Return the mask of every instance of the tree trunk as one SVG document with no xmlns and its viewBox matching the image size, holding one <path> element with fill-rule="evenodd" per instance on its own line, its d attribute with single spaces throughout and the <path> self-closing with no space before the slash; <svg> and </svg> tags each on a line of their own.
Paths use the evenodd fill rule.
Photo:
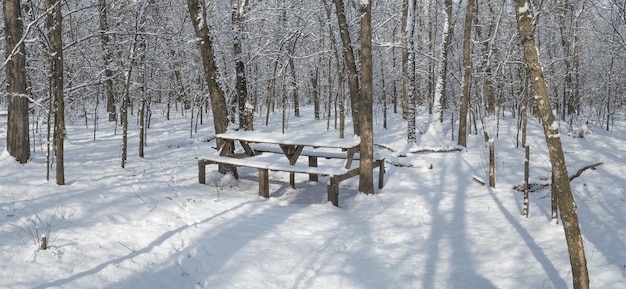
<svg viewBox="0 0 626 289">
<path fill-rule="evenodd" d="M 531 21 L 530 6 L 527 0 L 515 0 L 515 6 L 517 25 L 526 62 L 532 85 L 536 95 L 545 136 L 547 143 L 551 161 L 554 181 L 557 193 L 560 212 L 568 248 L 573 279 L 573 285 L 575 289 L 584 289 L 589 288 L 589 280 L 584 249 L 575 200 L 572 194 L 559 132 L 548 95 L 547 87 L 543 75 L 542 68 L 534 38 L 534 33 Z"/>
<path fill-rule="evenodd" d="M 289 57 L 288 62 L 290 68 L 291 74 L 291 81 L 292 89 L 291 87 L 293 105 L 294 109 L 294 116 L 296 117 L 300 117 L 299 93 L 298 83 L 297 79 L 297 75 L 294 61 L 293 52 L 294 51 L 297 40 L 298 39 L 294 39 L 294 47 L 290 50 L 288 50 Z"/>
<path fill-rule="evenodd" d="M 209 88 L 212 109 L 214 120 L 215 133 L 221 133 L 226 132 L 228 125 L 228 120 L 225 96 L 223 91 L 218 82 L 219 74 L 216 62 L 211 38 L 209 35 L 209 30 L 206 21 L 206 13 L 204 0 L 188 0 L 188 4 L 189 10 L 196 34 L 199 38 L 199 45 L 204 66 L 204 76 Z"/>
<path fill-rule="evenodd" d="M 367 4 L 361 2 L 360 12 L 362 16 L 361 21 L 361 89 L 359 103 L 361 109 L 359 114 L 361 118 L 360 121 L 360 150 L 359 191 L 368 194 L 374 194 L 373 179 L 373 85 L 373 67 L 372 54 L 371 5 L 371 0 L 367 0 Z"/>
<path fill-rule="evenodd" d="M 464 69 L 462 88 L 462 93 L 460 103 L 459 126 L 458 141 L 458 145 L 467 147 L 467 118 L 469 103 L 469 90 L 471 74 L 471 40 L 472 24 L 474 0 L 467 0 L 467 8 L 465 20 L 463 50 L 463 71 Z"/>
<path fill-rule="evenodd" d="M 198 43 L 203 61 L 204 77 L 207 83 L 209 90 L 214 121 L 214 125 L 215 133 L 217 134 L 226 132 L 228 127 L 228 112 L 224 93 L 218 82 L 219 74 L 215 58 L 212 41 L 209 32 L 208 24 L 206 21 L 207 16 L 206 9 L 206 5 L 204 0 L 187 0 L 189 11 L 196 35 L 199 38 Z M 225 173 L 231 171 L 237 178 L 237 172 L 235 167 L 227 166 L 220 166 L 219 172 Z M 220 152 L 223 154 L 232 153 L 234 147 L 231 140 L 229 144 L 225 145 L 225 151 Z M 218 147 L 222 145 L 223 140 L 217 139 Z"/>
<path fill-rule="evenodd" d="M 120 113 L 121 123 L 123 127 L 122 138 L 121 167 L 125 168 L 127 159 L 128 145 L 128 109 L 131 105 L 130 96 L 130 89 L 133 67 L 136 63 L 135 59 L 136 57 L 136 45 L 138 41 L 140 28 L 144 11 L 148 0 L 144 0 L 139 11 L 137 13 L 135 25 L 135 34 L 130 45 L 130 61 L 128 71 L 126 75 L 124 87 L 124 94 L 120 108 Z"/>
<path fill-rule="evenodd" d="M 319 94 L 320 94 L 318 86 L 319 78 L 319 68 L 321 65 L 321 58 L 319 62 L 319 63 L 316 67 L 314 72 L 312 74 L 311 81 L 313 97 L 314 111 L 314 119 L 319 121 L 320 117 L 320 99 Z"/>
<path fill-rule="evenodd" d="M 59 185 L 65 185 L 64 166 L 64 148 L 65 126 L 64 120 L 65 116 L 64 105 L 64 87 L 63 54 L 62 27 L 61 0 L 46 0 L 44 3 L 47 13 L 45 19 L 46 27 L 48 31 L 48 38 L 50 42 L 47 56 L 49 65 L 50 89 L 56 103 L 55 107 L 54 134 L 53 140 L 55 149 L 54 149 L 56 161 L 56 183 Z"/>
<path fill-rule="evenodd" d="M 478 41 L 483 43 L 480 45 L 482 56 L 482 68 L 484 71 L 484 85 L 486 100 L 487 113 L 492 116 L 495 114 L 496 106 L 495 102 L 494 81 L 490 58 L 497 51 L 493 37 L 496 33 L 500 24 L 502 11 L 501 14 L 493 20 L 489 19 L 484 19 L 484 17 L 473 17 L 474 22 L 477 35 L 479 39 Z M 483 24 L 479 20 L 490 20 L 489 25 L 487 28 L 487 35 L 483 36 Z M 489 6 L 489 11 L 493 13 L 493 8 L 491 0 L 487 0 L 484 4 Z M 481 1 L 477 1 L 475 9 L 477 12 L 481 10 L 478 5 L 482 3 Z M 485 7 L 483 10 L 487 10 Z"/>
<path fill-rule="evenodd" d="M 242 4 L 237 1 L 233 2 L 232 22 L 234 26 L 233 33 L 233 48 L 235 61 L 236 81 L 235 88 L 237 97 L 239 116 L 239 128 L 246 130 L 253 130 L 253 107 L 249 104 L 248 99 L 247 82 L 244 59 L 245 55 L 242 48 L 243 44 L 244 31 L 243 22 L 245 19 L 245 10 L 248 5 L 248 0 L 243 0 Z"/>
<path fill-rule="evenodd" d="M 344 97 L 343 88 L 345 78 L 345 74 L 342 68 L 340 58 L 339 49 L 337 45 L 335 40 L 333 27 L 330 22 L 331 16 L 331 8 L 327 1 L 329 0 L 324 0 L 325 7 L 328 20 L 328 25 L 330 38 L 335 60 L 335 64 L 337 76 L 337 96 L 335 99 L 335 103 L 339 103 L 339 122 L 340 138 L 344 138 L 345 118 L 345 101 Z M 329 81 L 329 118 L 330 116 L 330 102 L 331 98 L 332 98 L 330 94 L 331 86 Z M 336 126 L 337 114 L 335 112 L 335 128 Z M 330 80 L 330 71 L 329 73 L 329 78 Z M 335 109 L 336 111 L 336 104 Z M 330 64 L 329 67 L 330 70 Z"/>
<path fill-rule="evenodd" d="M 417 5 L 417 0 L 408 0 L 406 11 L 406 29 L 405 33 L 407 54 L 408 55 L 407 70 L 406 78 L 408 87 L 408 99 L 406 111 L 407 127 L 407 142 L 414 145 L 417 141 L 416 126 L 416 77 L 415 73 L 416 67 L 414 30 Z"/>
<path fill-rule="evenodd" d="M 23 35 L 23 27 L 20 0 L 3 0 L 4 28 L 6 51 L 8 61 L 5 68 L 7 80 L 8 106 L 7 133 L 6 139 L 7 143 L 6 148 L 10 155 L 16 158 L 16 160 L 23 164 L 29 160 L 30 156 L 30 147 L 28 111 L 29 101 L 27 97 L 27 88 L 25 64 L 25 45 L 22 39 Z"/>
<path fill-rule="evenodd" d="M 443 123 L 443 110 L 445 109 L 446 97 L 445 90 L 447 79 L 447 75 L 448 53 L 451 40 L 452 28 L 452 0 L 444 0 L 445 10 L 445 16 L 443 36 L 441 62 L 439 68 L 438 79 L 436 80 L 432 114 L 434 119 L 436 119 L 441 123 Z"/>
<path fill-rule="evenodd" d="M 575 13 L 572 3 L 566 1 L 563 3 L 559 3 L 558 9 L 559 19 L 559 29 L 561 36 L 561 43 L 563 48 L 564 54 L 563 60 L 565 65 L 565 81 L 563 97 L 563 116 L 573 116 L 576 112 L 578 108 L 579 99 L 577 82 L 578 76 L 578 67 L 579 65 L 577 48 L 578 44 L 578 30 L 581 22 L 577 19 L 571 19 L 575 17 L 578 18 Z"/>
<path fill-rule="evenodd" d="M 401 35 L 402 49 L 401 53 L 402 67 L 402 93 L 403 91 L 401 104 L 402 110 L 402 116 L 404 120 L 408 120 L 409 94 L 409 78 L 408 74 L 409 64 L 409 47 L 407 31 L 408 31 L 408 24 L 409 12 L 411 3 L 415 9 L 415 1 L 409 0 L 404 0 L 403 4 L 404 8 L 402 14 L 402 30 Z M 409 137 L 408 137 L 410 142 L 410 135 Z M 413 28 L 411 26 L 411 31 Z M 411 128 L 408 129 L 411 131 Z M 414 16 L 414 10 L 413 13 Z"/>
<path fill-rule="evenodd" d="M 99 0 L 98 4 L 100 9 L 99 18 L 99 23 L 100 35 L 103 52 L 104 73 L 105 77 L 104 81 L 107 104 L 108 119 L 112 122 L 116 121 L 117 117 L 115 105 L 115 99 L 113 89 L 113 73 L 110 67 L 113 60 L 113 56 L 109 44 L 111 38 L 108 33 L 108 24 L 107 11 L 108 9 L 106 0 Z"/>
<path fill-rule="evenodd" d="M 145 72 L 146 42 L 145 38 L 141 36 L 139 44 L 140 61 L 139 68 L 139 74 L 138 78 L 140 94 L 140 101 L 138 113 L 139 115 L 139 157 L 144 159 L 145 138 L 145 134 L 146 130 L 145 126 L 146 96 L 146 83 Z M 141 31 L 144 32 L 143 26 Z"/>
<path fill-rule="evenodd" d="M 359 95 L 360 88 L 357 68 L 356 67 L 356 62 L 353 51 L 346 17 L 345 15 L 344 2 L 343 0 L 335 0 L 336 12 L 339 24 L 339 29 L 343 45 L 344 57 L 348 71 L 348 81 L 350 93 L 350 99 L 351 103 L 354 132 L 358 136 L 360 133 L 359 125 L 360 117 L 360 107 L 358 103 L 360 98 Z"/>
</svg>

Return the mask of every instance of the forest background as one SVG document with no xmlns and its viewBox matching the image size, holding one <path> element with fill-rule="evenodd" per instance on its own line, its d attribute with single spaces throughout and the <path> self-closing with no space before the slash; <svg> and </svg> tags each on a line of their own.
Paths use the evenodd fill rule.
<svg viewBox="0 0 626 289">
<path fill-rule="evenodd" d="M 5 80 L 11 90 L 16 73 L 11 72 L 12 59 L 23 58 L 22 92 L 32 108 L 22 104 L 22 120 L 28 120 L 27 127 L 14 134 L 11 122 L 17 111 L 12 104 L 13 97 L 3 97 L 0 103 L 8 103 L 9 124 L 7 149 L 14 154 L 13 139 L 28 139 L 21 147 L 35 147 L 40 124 L 47 124 L 48 175 L 52 162 L 56 163 L 56 183 L 65 184 L 63 153 L 66 120 L 84 119 L 87 126 L 89 115 L 97 115 L 100 102 L 104 102 L 110 122 L 120 122 L 123 129 L 121 167 L 127 160 L 129 114 L 137 114 L 141 158 L 153 105 L 166 104 L 168 120 L 171 109 L 189 112 L 191 118 L 190 135 L 211 107 L 216 132 L 222 132 L 229 126 L 252 130 L 253 118 L 265 117 L 267 123 L 271 112 L 281 111 L 283 132 L 291 117 L 300 117 L 301 103 L 313 105 L 315 119 L 324 117 L 344 134 L 345 114 L 351 114 L 355 133 L 364 135 L 362 126 L 373 121 L 366 109 L 381 111 L 385 129 L 389 111 L 400 113 L 407 122 L 407 146 L 419 145 L 423 134 L 443 134 L 443 122 L 451 126 L 449 138 L 467 147 L 467 134 L 484 133 L 485 142 L 498 133 L 497 126 L 485 127 L 486 119 L 509 114 L 518 118 L 519 145 L 525 146 L 526 117 L 529 113 L 546 120 L 540 113 L 542 96 L 527 72 L 528 53 L 520 49 L 516 15 L 531 11 L 532 35 L 522 38 L 523 45 L 532 40 L 543 60 L 541 70 L 556 117 L 567 134 L 584 137 L 589 125 L 610 131 L 623 104 L 621 75 L 626 42 L 622 36 L 626 22 L 624 1 L 514 1 L 517 8 L 509 1 L 374 1 L 371 6 L 362 1 L 315 1 L 226 1 L 219 3 L 188 1 L 187 6 L 169 2 L 156 3 L 146 2 L 101 1 L 27 1 L 17 5 L 24 34 L 15 38 L 4 21 L 7 60 Z M 430 115 L 429 122 L 415 123 L 418 113 Z M 372 31 L 364 30 L 361 19 L 372 19 Z M 29 149 L 21 151 L 20 162 L 26 162 Z M 211 42 L 208 59 L 202 46 Z M 15 7 L 15 1 L 3 1 L 4 7 Z M 7 23 L 14 17 L 4 9 Z M 361 106 L 362 101 L 374 101 L 372 105 Z M 93 117 L 94 136 L 98 117 Z M 52 125 L 55 139 L 50 143 Z M 36 127 L 28 128 L 28 121 Z"/>
</svg>

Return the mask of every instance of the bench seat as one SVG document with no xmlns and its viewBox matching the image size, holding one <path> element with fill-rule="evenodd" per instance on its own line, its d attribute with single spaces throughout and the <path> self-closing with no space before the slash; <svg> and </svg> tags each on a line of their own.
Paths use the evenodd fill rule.
<svg viewBox="0 0 626 289">
<path fill-rule="evenodd" d="M 206 165 L 213 164 L 226 164 L 238 167 L 248 167 L 257 169 L 259 178 L 259 195 L 266 198 L 269 198 L 269 188 L 268 171 L 281 171 L 293 173 L 300 173 L 314 175 L 317 181 L 317 175 L 330 176 L 330 181 L 327 186 L 328 200 L 338 207 L 338 186 L 341 181 L 359 175 L 359 168 L 347 169 L 342 167 L 334 166 L 308 166 L 297 163 L 293 165 L 282 163 L 278 163 L 261 160 L 255 156 L 240 158 L 231 157 L 212 154 L 204 158 L 198 160 L 199 183 L 206 184 Z M 376 160 L 373 165 L 380 168 L 379 177 L 379 188 L 382 188 L 384 175 L 384 160 Z"/>
</svg>

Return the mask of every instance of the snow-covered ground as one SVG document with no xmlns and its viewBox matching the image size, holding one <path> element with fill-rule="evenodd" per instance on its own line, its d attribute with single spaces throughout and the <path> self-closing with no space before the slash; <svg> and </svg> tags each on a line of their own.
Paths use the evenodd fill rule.
<svg viewBox="0 0 626 289">
<path fill-rule="evenodd" d="M 4 150 L 6 139 L 6 118 L 0 117 L 0 205 L 0 288 L 422 288 L 571 288 L 571 272 L 562 225 L 551 223 L 548 188 L 531 193 L 530 218 L 522 217 L 523 195 L 512 188 L 522 183 L 524 150 L 515 148 L 515 121 L 501 120 L 496 144 L 497 185 L 495 190 L 474 181 L 474 177 L 487 179 L 487 149 L 481 136 L 470 136 L 467 151 L 406 153 L 417 148 L 406 146 L 405 125 L 397 115 L 390 114 L 389 129 L 383 129 L 380 112 L 375 122 L 377 153 L 388 160 L 384 188 L 371 197 L 357 192 L 358 177 L 342 182 L 339 209 L 326 202 L 326 176 L 317 183 L 307 183 L 307 176 L 297 175 L 297 189 L 289 189 L 287 173 L 270 172 L 270 199 L 259 198 L 256 169 L 240 169 L 240 180 L 217 174 L 210 165 L 207 185 L 197 184 L 197 159 L 210 151 L 215 144 L 207 141 L 213 133 L 211 123 L 202 124 L 190 139 L 190 120 L 182 117 L 166 121 L 160 110 L 154 112 L 144 159 L 137 157 L 137 128 L 131 128 L 129 157 L 126 169 L 120 167 L 121 132 L 105 121 L 100 121 L 95 141 L 92 127 L 79 120 L 68 124 L 68 138 L 65 146 L 66 186 L 45 181 L 45 152 L 40 135 L 35 137 L 36 149 L 29 164 L 19 165 Z M 623 172 L 626 161 L 626 127 L 620 122 L 610 134 L 596 127 L 586 138 L 562 137 L 570 174 L 589 163 L 604 162 L 595 170 L 588 170 L 571 182 L 578 206 L 592 288 L 626 288 L 626 183 Z M 549 176 L 549 162 L 540 125 L 530 122 L 531 182 L 545 183 Z M 315 121 L 307 109 L 300 118 L 289 118 L 289 132 L 326 131 L 326 120 Z M 420 143 L 433 145 L 451 137 L 447 126 L 445 137 L 430 132 L 421 136 Z M 268 128 L 262 123 L 255 123 L 257 130 L 280 132 L 280 116 L 274 117 Z M 48 234 L 50 249 L 37 250 L 36 234 Z M 493 138 L 496 132 L 495 120 L 486 123 Z M 427 131 L 420 118 L 419 129 Z"/>
</svg>

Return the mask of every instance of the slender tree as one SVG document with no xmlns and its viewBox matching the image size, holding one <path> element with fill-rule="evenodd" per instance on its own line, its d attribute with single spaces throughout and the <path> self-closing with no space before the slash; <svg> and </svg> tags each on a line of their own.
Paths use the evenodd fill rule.
<svg viewBox="0 0 626 289">
<path fill-rule="evenodd" d="M 144 13 L 148 4 L 148 0 L 143 0 L 143 1 L 136 15 L 134 36 L 130 45 L 130 61 L 127 73 L 126 74 L 123 99 L 120 107 L 121 121 L 123 127 L 122 138 L 121 167 L 125 168 L 127 159 L 128 143 L 128 109 L 131 105 L 130 94 L 130 90 L 133 68 L 136 64 L 137 48 L 137 44 L 139 40 L 140 32 L 143 21 Z"/>
<path fill-rule="evenodd" d="M 543 74 L 543 70 L 536 45 L 530 10 L 530 3 L 526 0 L 515 0 L 516 20 L 524 55 L 532 86 L 538 101 L 540 116 L 550 156 L 554 186 L 552 187 L 557 190 L 559 208 L 568 248 L 572 272 L 574 289 L 589 289 L 589 280 L 583 243 L 577 212 L 576 204 L 571 189 L 559 132 L 549 99 L 547 87 Z"/>
<path fill-rule="evenodd" d="M 333 49 L 333 54 L 335 61 L 335 68 L 337 76 L 337 96 L 335 99 L 339 106 L 339 124 L 340 138 L 344 138 L 345 118 L 345 102 L 343 90 L 343 84 L 345 79 L 345 75 L 343 67 L 341 64 L 341 60 L 338 46 L 336 42 L 334 29 L 331 23 L 331 14 L 332 10 L 331 5 L 329 2 L 331 0 L 323 0 L 328 21 L 328 26 L 330 42 Z M 329 93 L 329 111 L 328 116 L 330 120 L 330 114 L 331 100 L 332 98 L 330 90 Z M 329 89 L 333 89 L 332 88 L 329 81 Z M 329 71 L 329 79 L 331 78 Z"/>
<path fill-rule="evenodd" d="M 416 91 L 417 93 L 416 84 L 416 60 L 414 32 L 417 4 L 417 0 L 408 0 L 405 13 L 406 15 L 405 25 L 406 29 L 403 36 L 406 40 L 407 60 L 406 71 L 407 75 L 405 76 L 408 88 L 406 116 L 407 122 L 407 139 L 409 144 L 416 143 L 417 141 L 416 126 Z"/>
<path fill-rule="evenodd" d="M 5 66 L 7 81 L 8 105 L 7 135 L 6 138 L 7 144 L 6 148 L 10 155 L 16 158 L 22 164 L 27 162 L 30 157 L 30 146 L 28 114 L 29 101 L 27 96 L 27 92 L 25 52 L 25 45 L 23 41 L 23 26 L 20 0 L 3 0 L 4 29 L 6 50 L 6 66 Z"/>
<path fill-rule="evenodd" d="M 371 0 L 362 0 L 360 4 L 359 10 L 362 15 L 361 20 L 361 90 L 359 102 L 360 110 L 359 118 L 361 143 L 360 144 L 360 177 L 359 190 L 366 194 L 374 194 L 373 181 L 373 81 L 372 41 L 371 17 L 372 11 Z"/>
<path fill-rule="evenodd" d="M 226 132 L 228 127 L 228 112 L 224 93 L 218 82 L 219 74 L 214 52 L 213 45 L 207 21 L 207 14 L 205 0 L 187 0 L 188 7 L 194 29 L 198 38 L 198 43 L 203 63 L 204 74 L 204 78 L 209 88 L 215 133 L 217 134 Z M 220 153 L 224 154 L 231 153 L 234 149 L 232 141 L 223 146 L 223 140 L 218 139 L 218 146 L 226 148 Z M 231 171 L 237 178 L 237 172 L 235 167 L 227 166 L 220 166 L 219 171 L 225 173 Z"/>
<path fill-rule="evenodd" d="M 445 89 L 447 80 L 448 68 L 448 53 L 451 41 L 452 27 L 452 0 L 445 0 L 444 3 L 445 17 L 444 22 L 441 63 L 440 61 L 435 88 L 435 93 L 433 101 L 433 109 L 432 111 L 433 119 L 441 124 L 443 121 L 443 111 L 445 107 L 446 97 Z"/>
<path fill-rule="evenodd" d="M 64 162 L 65 115 L 64 90 L 64 63 L 63 52 L 62 29 L 61 0 L 45 0 L 44 5 L 46 9 L 45 25 L 47 30 L 48 46 L 47 56 L 49 67 L 49 78 L 50 90 L 54 99 L 55 104 L 54 133 L 54 150 L 56 162 L 56 183 L 59 185 L 65 185 Z"/>
<path fill-rule="evenodd" d="M 233 32 L 233 46 L 235 66 L 235 87 L 238 105 L 239 119 L 239 127 L 245 130 L 253 130 L 253 116 L 252 107 L 248 100 L 248 95 L 246 75 L 245 64 L 244 60 L 245 54 L 243 50 L 244 27 L 243 23 L 245 20 L 246 11 L 248 4 L 248 0 L 235 0 L 232 4 L 232 22 L 234 27 Z"/>
<path fill-rule="evenodd" d="M 469 103 L 469 92 L 471 77 L 470 73 L 471 69 L 471 46 L 472 24 L 474 0 L 468 0 L 465 21 L 463 48 L 463 76 L 462 91 L 460 103 L 459 126 L 458 145 L 466 147 L 467 145 L 467 118 Z"/>
<path fill-rule="evenodd" d="M 352 47 L 347 20 L 345 13 L 344 4 L 344 0 L 334 0 L 335 4 L 337 17 L 339 25 L 339 30 L 343 46 L 344 58 L 348 72 L 348 80 L 353 122 L 354 133 L 358 135 L 360 134 L 360 130 L 359 125 L 360 117 L 359 113 L 360 109 L 358 102 L 360 98 L 359 95 L 360 89 L 358 73 L 356 65 L 356 61 Z"/>
<path fill-rule="evenodd" d="M 206 20 L 207 16 L 206 5 L 204 0 L 187 0 L 190 15 L 197 37 L 203 63 L 204 71 L 204 77 L 209 89 L 211 100 L 211 105 L 214 118 L 214 126 L 216 134 L 226 132 L 228 125 L 228 119 L 225 96 L 223 91 L 218 82 L 219 74 L 213 48 L 213 42 L 209 33 L 209 28 Z"/>
<path fill-rule="evenodd" d="M 401 33 L 402 51 L 401 49 L 402 72 L 402 101 L 401 99 L 402 115 L 403 119 L 408 120 L 409 94 L 409 76 L 408 72 L 409 62 L 409 46 L 407 33 L 409 28 L 408 25 L 409 16 L 409 12 L 411 4 L 415 7 L 415 3 L 410 0 L 404 0 L 401 21 L 402 26 Z M 407 135 L 410 143 L 411 139 L 410 133 L 413 129 L 409 126 Z M 413 32 L 414 25 L 410 28 Z M 415 20 L 413 18 L 413 25 Z"/>
<path fill-rule="evenodd" d="M 107 15 L 108 8 L 106 0 L 99 0 L 98 5 L 100 10 L 99 17 L 99 28 L 101 42 L 103 51 L 104 75 L 105 92 L 106 96 L 108 117 L 109 121 L 116 121 L 117 117 L 115 105 L 115 99 L 113 83 L 113 72 L 110 66 L 113 61 L 113 56 L 110 45 L 111 37 L 109 34 L 109 27 Z"/>
</svg>

